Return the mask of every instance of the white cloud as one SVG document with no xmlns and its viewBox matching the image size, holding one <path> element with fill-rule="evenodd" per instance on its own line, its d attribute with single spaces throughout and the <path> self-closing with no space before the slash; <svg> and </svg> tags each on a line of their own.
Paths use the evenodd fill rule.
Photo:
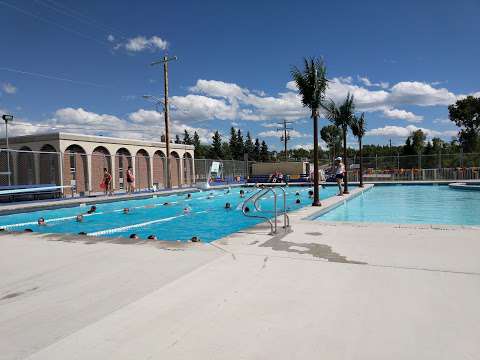
<svg viewBox="0 0 480 360">
<path fill-rule="evenodd" d="M 380 87 L 384 89 L 386 89 L 389 87 L 389 83 L 387 82 L 383 82 L 375 83 L 371 82 L 369 78 L 365 77 L 357 76 L 358 80 L 366 86 L 369 87 Z"/>
<path fill-rule="evenodd" d="M 444 131 L 442 132 L 430 129 L 418 127 L 411 125 L 404 127 L 387 125 L 383 127 L 374 129 L 367 131 L 366 136 L 382 136 L 389 137 L 387 136 L 405 138 L 411 135 L 411 133 L 417 130 L 421 130 L 429 137 L 449 137 L 457 135 L 457 131 L 453 130 Z"/>
<path fill-rule="evenodd" d="M 5 93 L 10 94 L 15 94 L 17 92 L 17 88 L 12 84 L 7 82 L 2 84 L 2 89 Z"/>
<path fill-rule="evenodd" d="M 258 136 L 265 137 L 274 137 L 278 138 L 284 134 L 280 131 L 270 130 L 269 131 L 265 131 L 261 132 L 258 133 Z M 295 130 L 291 130 L 288 132 L 291 138 L 302 138 L 309 137 L 309 135 L 307 134 L 301 133 Z"/>
<path fill-rule="evenodd" d="M 440 124 L 450 124 L 450 125 L 454 123 L 448 118 L 437 118 L 433 120 L 433 123 Z"/>
<path fill-rule="evenodd" d="M 158 36 L 153 36 L 149 38 L 144 36 L 139 36 L 127 39 L 125 42 L 117 43 L 114 47 L 114 49 L 124 48 L 128 51 L 133 52 L 149 51 L 153 52 L 159 50 L 165 50 L 168 46 L 168 42 Z M 107 41 L 113 42 L 115 39 L 112 34 L 107 37 Z"/>
<path fill-rule="evenodd" d="M 420 122 L 423 120 L 423 116 L 417 115 L 411 112 L 403 110 L 391 108 L 387 108 L 383 110 L 384 115 L 388 118 L 405 120 L 411 122 Z"/>
<path fill-rule="evenodd" d="M 412 82 L 400 82 L 396 84 L 391 88 L 391 92 L 389 96 L 389 102 L 393 104 L 405 104 L 421 106 L 449 105 L 452 104 L 457 100 L 457 96 L 445 88 L 440 88 L 438 89 L 433 87 L 429 84 L 421 82 L 414 81 Z"/>
</svg>

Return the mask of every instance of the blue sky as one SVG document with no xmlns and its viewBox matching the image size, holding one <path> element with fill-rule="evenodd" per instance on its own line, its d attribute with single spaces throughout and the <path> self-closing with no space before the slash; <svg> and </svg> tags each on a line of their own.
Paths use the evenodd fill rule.
<svg viewBox="0 0 480 360">
<path fill-rule="evenodd" d="M 355 95 L 358 111 L 366 111 L 369 131 L 366 143 L 402 143 L 410 131 L 423 127 L 429 135 L 450 139 L 456 129 L 448 119 L 447 105 L 470 93 L 480 96 L 480 74 L 477 63 L 480 56 L 478 18 L 480 3 L 474 0 L 368 1 L 327 2 L 323 1 L 146 1 L 0 0 L 0 10 L 2 55 L 0 59 L 0 110 L 16 115 L 18 124 L 11 128 L 16 135 L 55 129 L 126 137 L 159 138 L 163 118 L 141 94 L 163 94 L 161 69 L 148 66 L 166 52 L 180 58 L 170 66 L 170 91 L 172 103 L 172 128 L 174 132 L 196 129 L 205 141 L 216 128 L 226 135 L 231 124 L 265 140 L 275 148 L 281 148 L 274 124 L 286 118 L 293 121 L 292 146 L 310 147 L 312 134 L 308 112 L 301 107 L 290 80 L 289 70 L 292 65 L 301 65 L 302 56 L 324 56 L 331 84 L 327 96 L 340 101 L 349 90 Z"/>
</svg>

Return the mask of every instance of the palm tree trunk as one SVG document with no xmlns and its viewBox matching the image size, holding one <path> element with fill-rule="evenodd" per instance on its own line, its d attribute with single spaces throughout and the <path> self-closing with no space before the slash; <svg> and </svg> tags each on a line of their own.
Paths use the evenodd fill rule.
<svg viewBox="0 0 480 360">
<path fill-rule="evenodd" d="M 313 201 L 312 206 L 321 206 L 319 198 L 319 177 L 318 170 L 319 172 L 318 155 L 318 132 L 319 134 L 318 125 L 318 116 L 315 111 L 312 111 L 313 124 L 314 130 L 313 138 L 314 142 L 313 152 L 314 152 L 313 156 L 314 168 L 314 197 Z"/>
<path fill-rule="evenodd" d="M 362 141 L 362 137 L 359 137 L 359 146 L 360 164 L 359 169 L 360 173 L 360 177 L 359 182 L 360 180 L 360 187 L 363 187 L 363 158 Z"/>
<path fill-rule="evenodd" d="M 347 129 L 345 128 L 343 128 L 343 137 L 344 157 L 345 172 L 344 177 L 344 194 L 349 194 L 348 187 L 348 169 L 347 150 Z"/>
</svg>

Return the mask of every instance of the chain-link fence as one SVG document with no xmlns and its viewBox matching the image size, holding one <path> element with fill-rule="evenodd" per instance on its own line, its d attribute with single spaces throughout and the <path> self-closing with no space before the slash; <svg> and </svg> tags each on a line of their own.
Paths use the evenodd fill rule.
<svg viewBox="0 0 480 360">
<path fill-rule="evenodd" d="M 195 168 L 195 182 L 211 182 L 236 183 L 240 182 L 247 178 L 248 174 L 252 172 L 250 168 L 253 163 L 249 161 L 229 160 L 196 159 L 194 160 Z"/>
</svg>

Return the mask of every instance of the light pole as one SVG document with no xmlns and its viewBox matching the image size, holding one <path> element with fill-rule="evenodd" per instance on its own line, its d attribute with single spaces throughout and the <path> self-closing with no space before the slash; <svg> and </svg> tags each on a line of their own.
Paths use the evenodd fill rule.
<svg viewBox="0 0 480 360">
<path fill-rule="evenodd" d="M 10 161 L 9 145 L 8 132 L 8 122 L 13 121 L 13 115 L 9 115 L 6 114 L 2 115 L 2 118 L 5 122 L 5 132 L 6 140 L 7 160 L 7 164 L 8 182 L 9 187 L 11 184 L 11 180 Z"/>
<path fill-rule="evenodd" d="M 165 135 L 166 145 L 166 159 L 167 163 L 165 168 L 164 168 L 166 180 L 165 178 L 165 184 L 166 188 L 170 188 L 169 161 L 169 141 L 167 141 L 167 135 Z M 155 109 L 158 114 L 159 112 L 159 104 L 161 104 L 165 107 L 164 100 L 163 100 L 156 96 L 152 95 L 143 95 L 142 97 L 147 100 L 152 101 L 155 105 Z M 165 117 L 165 129 L 169 129 L 168 128 L 167 125 L 167 121 Z M 165 131 L 167 134 L 167 130 Z"/>
<path fill-rule="evenodd" d="M 163 103 L 164 107 L 165 127 L 165 137 L 167 157 L 167 168 L 169 167 L 170 153 L 170 147 L 169 124 L 169 117 L 168 94 L 168 62 L 179 59 L 175 56 L 169 57 L 165 55 L 161 60 L 155 61 L 150 64 L 152 66 L 163 64 L 164 76 L 164 99 Z M 170 188 L 170 181 L 169 172 L 167 169 L 167 187 Z"/>
</svg>

